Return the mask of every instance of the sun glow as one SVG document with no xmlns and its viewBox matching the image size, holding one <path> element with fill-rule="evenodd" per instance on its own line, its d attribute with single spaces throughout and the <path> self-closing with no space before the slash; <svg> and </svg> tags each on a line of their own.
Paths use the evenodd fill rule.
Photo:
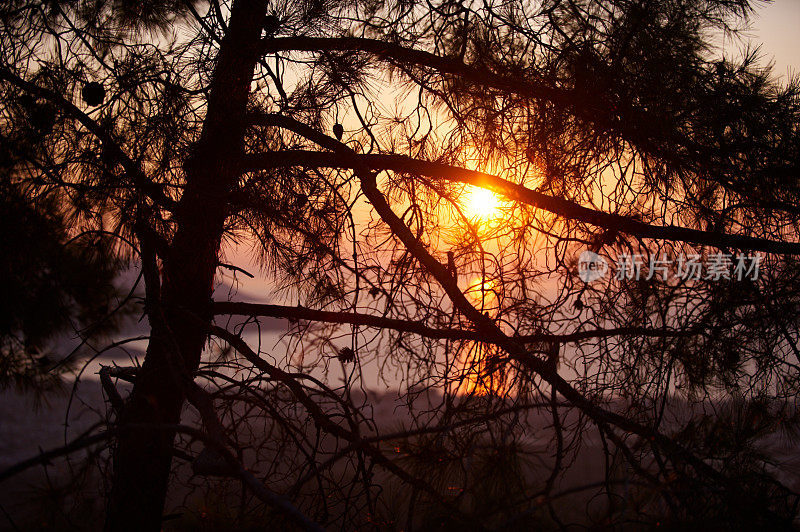
<svg viewBox="0 0 800 532">
<path fill-rule="evenodd" d="M 494 307 L 496 301 L 494 288 L 495 288 L 494 282 L 490 279 L 483 278 L 480 276 L 476 276 L 464 292 L 471 301 L 483 311 Z"/>
<path fill-rule="evenodd" d="M 463 205 L 467 215 L 471 217 L 483 219 L 489 219 L 497 216 L 500 205 L 500 201 L 497 195 L 493 192 L 487 189 L 471 186 L 465 191 L 465 197 L 463 201 Z"/>
</svg>

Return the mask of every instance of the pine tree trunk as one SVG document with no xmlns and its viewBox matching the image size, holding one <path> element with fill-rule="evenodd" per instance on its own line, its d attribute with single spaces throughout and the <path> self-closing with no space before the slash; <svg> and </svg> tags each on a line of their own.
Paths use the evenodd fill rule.
<svg viewBox="0 0 800 532">
<path fill-rule="evenodd" d="M 166 257 L 163 257 L 161 301 L 147 306 L 150 312 L 159 312 L 159 316 L 150 316 L 151 337 L 144 362 L 119 423 L 120 431 L 115 445 L 113 483 L 108 503 L 105 529 L 109 531 L 131 530 L 142 531 L 160 531 L 170 471 L 175 424 L 179 423 L 186 396 L 181 381 L 192 377 L 198 366 L 207 335 L 186 312 L 210 321 L 210 303 L 224 222 L 228 212 L 228 197 L 238 176 L 237 164 L 243 149 L 246 105 L 254 67 L 261 50 L 260 39 L 267 3 L 259 0 L 236 0 L 233 6 L 227 32 L 220 46 L 201 137 L 186 164 L 186 186 L 175 216 L 176 230 Z"/>
</svg>

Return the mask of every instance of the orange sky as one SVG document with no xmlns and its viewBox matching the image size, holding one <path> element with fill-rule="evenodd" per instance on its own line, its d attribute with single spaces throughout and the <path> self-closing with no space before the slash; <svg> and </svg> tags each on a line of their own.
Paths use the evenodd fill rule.
<svg viewBox="0 0 800 532">
<path fill-rule="evenodd" d="M 796 74 L 800 73 L 800 0 L 777 0 L 772 3 L 761 7 L 758 11 L 758 15 L 753 21 L 752 41 L 756 43 L 763 43 L 762 50 L 768 58 L 775 58 L 775 73 L 786 77 L 789 72 Z"/>
<path fill-rule="evenodd" d="M 775 64 L 774 74 L 786 80 L 793 74 L 800 74 L 800 0 L 776 0 L 775 2 L 761 6 L 752 21 L 752 29 L 743 35 L 754 45 L 762 44 L 761 50 L 765 60 L 773 60 Z M 253 301 L 272 301 L 270 283 L 259 275 L 258 268 L 248 256 L 247 250 L 233 248 L 229 250 L 229 261 L 249 269 L 256 275 L 256 279 L 249 279 L 238 276 L 243 283 L 235 299 Z M 728 40 L 722 45 L 726 56 L 735 57 L 742 43 Z M 276 345 L 279 335 L 272 331 L 263 336 L 267 350 L 274 347 L 278 352 L 283 349 Z M 375 368 L 364 368 L 368 387 L 378 385 Z M 475 203 L 486 206 L 487 198 L 478 196 Z M 474 211 L 477 206 L 465 205 L 468 210 Z M 224 298 L 226 294 L 221 292 L 215 295 L 219 298 Z M 475 286 L 480 286 L 479 279 L 475 279 Z"/>
</svg>

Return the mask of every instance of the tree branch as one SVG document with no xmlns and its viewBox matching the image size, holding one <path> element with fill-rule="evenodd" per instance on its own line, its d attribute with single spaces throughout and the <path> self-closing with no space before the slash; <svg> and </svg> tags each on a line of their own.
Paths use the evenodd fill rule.
<svg viewBox="0 0 800 532">
<path fill-rule="evenodd" d="M 388 154 L 358 154 L 339 151 L 334 153 L 296 150 L 258 154 L 248 154 L 243 157 L 243 169 L 247 171 L 292 166 L 350 168 L 366 167 L 371 170 L 389 170 L 457 182 L 489 189 L 509 199 L 547 211 L 564 218 L 571 219 L 640 238 L 674 241 L 720 248 L 759 251 L 779 254 L 800 255 L 800 243 L 779 241 L 742 235 L 711 232 L 671 225 L 667 226 L 650 225 L 634 218 L 594 210 L 565 199 L 545 194 L 490 174 L 437 162 L 420 160 L 402 155 Z M 292 130 L 316 142 L 314 136 L 304 134 L 302 129 Z M 284 121 L 275 119 L 275 125 L 283 125 Z"/>
<path fill-rule="evenodd" d="M 456 328 L 438 328 L 430 327 L 420 322 L 352 312 L 323 311 L 299 306 L 289 306 L 240 302 L 216 301 L 212 307 L 215 315 L 237 315 L 257 317 L 270 317 L 296 320 L 365 326 L 380 329 L 389 329 L 400 332 L 406 332 L 433 339 L 465 340 L 486 342 L 490 341 L 476 331 Z M 596 329 L 564 334 L 543 333 L 513 336 L 514 340 L 523 343 L 547 342 L 566 343 L 595 338 L 603 338 L 615 336 L 681 337 L 693 336 L 701 331 L 695 329 L 683 330 L 654 329 L 643 327 L 620 327 L 607 329 Z"/>
<path fill-rule="evenodd" d="M 45 99 L 55 104 L 66 113 L 76 119 L 88 130 L 99 139 L 131 178 L 135 184 L 141 187 L 142 192 L 149 197 L 158 205 L 168 210 L 174 210 L 177 204 L 173 199 L 164 194 L 160 186 L 149 180 L 142 170 L 122 149 L 105 129 L 80 109 L 57 93 L 24 80 L 6 68 L 0 66 L 0 80 L 6 81 L 31 94 Z"/>
</svg>

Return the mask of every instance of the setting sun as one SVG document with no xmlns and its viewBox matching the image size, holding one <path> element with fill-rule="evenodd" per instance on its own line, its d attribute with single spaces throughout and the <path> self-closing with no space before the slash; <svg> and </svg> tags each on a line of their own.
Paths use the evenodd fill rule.
<svg viewBox="0 0 800 532">
<path fill-rule="evenodd" d="M 500 205 L 500 201 L 495 193 L 489 190 L 477 187 L 470 186 L 465 194 L 464 207 L 468 216 L 483 219 L 487 219 L 495 216 Z"/>
<path fill-rule="evenodd" d="M 800 31 L 800 0 L 434 0 L 430 1 L 242 0 L 191 1 L 7 0 L 0 5 L 0 265 L 5 278 L 0 319 L 0 530 L 172 531 L 185 530 L 549 530 L 566 529 L 800 530 L 800 290 Z"/>
</svg>

